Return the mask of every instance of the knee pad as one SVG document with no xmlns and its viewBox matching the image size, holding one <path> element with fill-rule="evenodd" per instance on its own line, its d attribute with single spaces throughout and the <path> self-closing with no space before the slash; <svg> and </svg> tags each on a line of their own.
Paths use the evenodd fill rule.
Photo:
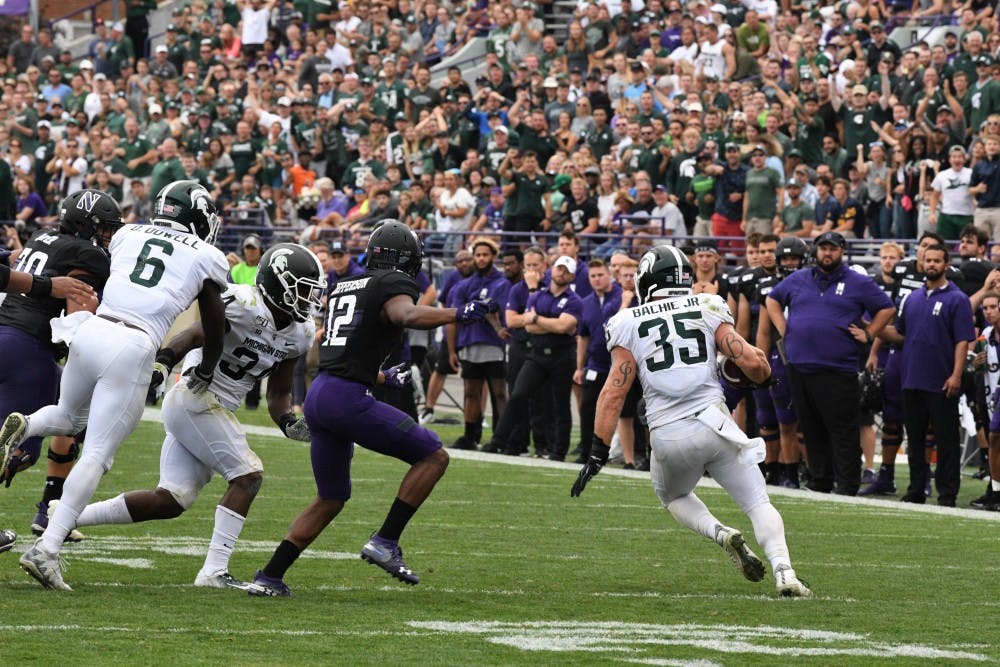
<svg viewBox="0 0 1000 667">
<path fill-rule="evenodd" d="M 59 464 L 73 463 L 78 457 L 80 452 L 80 445 L 75 438 L 66 454 L 58 454 L 52 450 L 51 445 L 48 449 L 47 458 Z"/>
<path fill-rule="evenodd" d="M 899 423 L 889 422 L 883 424 L 883 429 L 882 444 L 890 446 L 900 446 L 902 440 L 902 436 Z"/>
<path fill-rule="evenodd" d="M 764 432 L 760 433 L 760 437 L 767 443 L 771 443 L 776 442 L 780 440 L 780 431 L 774 431 L 766 434 Z M 773 427 L 769 425 L 762 425 L 762 428 L 767 428 L 769 429 L 778 427 L 776 425 Z"/>
<path fill-rule="evenodd" d="M 168 492 L 185 512 L 191 507 L 196 500 L 201 490 L 197 488 L 180 489 L 173 487 L 168 487 L 160 486 Z"/>
</svg>

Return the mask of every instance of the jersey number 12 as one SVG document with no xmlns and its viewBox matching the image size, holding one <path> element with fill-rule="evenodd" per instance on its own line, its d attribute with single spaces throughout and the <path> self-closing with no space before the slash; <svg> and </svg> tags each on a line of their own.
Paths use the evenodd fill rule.
<svg viewBox="0 0 1000 667">
<path fill-rule="evenodd" d="M 347 335 L 353 327 L 357 302 L 357 296 L 353 294 L 346 294 L 330 301 L 328 311 L 326 331 L 323 346 L 346 346 Z M 347 330 L 342 334 L 341 330 L 346 326 Z"/>
</svg>

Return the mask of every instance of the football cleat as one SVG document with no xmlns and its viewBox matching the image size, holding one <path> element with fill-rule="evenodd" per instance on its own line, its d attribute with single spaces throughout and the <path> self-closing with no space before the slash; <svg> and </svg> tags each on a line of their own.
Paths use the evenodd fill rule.
<svg viewBox="0 0 1000 667">
<path fill-rule="evenodd" d="M 723 527 L 718 531 L 716 539 L 727 553 L 734 565 L 748 581 L 759 582 L 765 577 L 766 569 L 762 561 L 749 549 L 740 531 L 732 528 Z"/>
<path fill-rule="evenodd" d="M 46 531 L 50 518 L 52 517 L 59 502 L 59 499 L 54 499 L 49 502 L 48 508 L 41 502 L 37 503 L 38 510 L 31 526 L 31 530 L 34 535 L 39 537 Z M 86 536 L 74 527 L 64 539 L 64 543 L 78 543 L 84 540 Z"/>
<path fill-rule="evenodd" d="M 1000 493 L 994 492 L 990 483 L 987 483 L 987 488 L 985 494 L 971 501 L 970 502 L 970 506 L 977 509 L 984 509 L 988 505 L 1000 502 Z"/>
<path fill-rule="evenodd" d="M 363 548 L 361 555 L 362 559 L 381 568 L 397 579 L 413 586 L 419 583 L 419 577 L 408 568 L 402 558 L 403 554 L 401 549 L 396 542 L 390 541 L 373 534 L 371 538 Z"/>
<path fill-rule="evenodd" d="M 894 470 L 881 466 L 874 481 L 861 489 L 858 493 L 859 496 L 882 495 L 894 495 L 897 491 L 894 482 Z"/>
<path fill-rule="evenodd" d="M 793 569 L 787 565 L 782 565 L 775 570 L 776 588 L 780 596 L 785 597 L 793 597 L 806 598 L 813 597 L 813 593 L 806 583 L 797 578 Z"/>
<path fill-rule="evenodd" d="M 477 450 L 477 444 L 471 437 L 464 435 L 458 437 L 450 448 L 462 450 Z"/>
<path fill-rule="evenodd" d="M 52 554 L 43 550 L 40 537 L 21 557 L 19 561 L 21 568 L 40 583 L 47 589 L 72 591 L 71 587 L 64 582 L 61 573 L 63 563 L 58 554 Z"/>
<path fill-rule="evenodd" d="M 11 412 L 0 427 L 0 461 L 6 462 L 13 451 L 19 447 L 23 442 L 28 423 L 27 417 L 21 413 Z"/>
<path fill-rule="evenodd" d="M 275 579 L 264 575 L 262 570 L 258 570 L 254 578 L 253 582 L 247 585 L 246 589 L 249 595 L 253 596 L 272 597 L 291 597 L 292 594 L 290 588 L 280 579 Z"/>
<path fill-rule="evenodd" d="M 433 408 L 424 408 L 421 412 L 419 416 L 419 425 L 425 425 L 430 424 L 435 422 L 435 416 Z"/>
<path fill-rule="evenodd" d="M 8 529 L 0 530 L 0 554 L 8 551 L 15 545 L 17 537 L 15 531 Z"/>
<path fill-rule="evenodd" d="M 194 582 L 194 586 L 199 587 L 224 588 L 233 588 L 241 590 L 248 590 L 249 583 L 235 579 L 227 570 L 213 574 L 206 574 L 199 572 Z"/>
</svg>

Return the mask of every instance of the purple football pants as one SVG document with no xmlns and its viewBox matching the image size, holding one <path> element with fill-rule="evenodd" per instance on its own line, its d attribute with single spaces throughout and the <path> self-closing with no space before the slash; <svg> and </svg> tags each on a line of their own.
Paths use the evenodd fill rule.
<svg viewBox="0 0 1000 667">
<path fill-rule="evenodd" d="M 60 367 L 55 361 L 51 345 L 17 328 L 0 325 L 0 348 L 3 360 L 3 369 L 0 373 L 0 422 L 13 411 L 28 415 L 45 406 L 51 405 L 57 402 Z M 21 446 L 22 451 L 30 453 L 34 462 L 40 455 L 42 437 L 34 437 L 25 441 Z"/>
<path fill-rule="evenodd" d="M 348 500 L 351 495 L 350 469 L 355 443 L 367 449 L 399 459 L 412 465 L 424 459 L 441 448 L 441 442 L 436 433 L 419 425 L 409 416 L 396 408 L 378 401 L 372 396 L 369 388 L 363 384 L 321 372 L 309 388 L 304 405 L 304 413 L 311 432 L 311 460 L 319 497 L 326 500 L 335 499 Z"/>
</svg>

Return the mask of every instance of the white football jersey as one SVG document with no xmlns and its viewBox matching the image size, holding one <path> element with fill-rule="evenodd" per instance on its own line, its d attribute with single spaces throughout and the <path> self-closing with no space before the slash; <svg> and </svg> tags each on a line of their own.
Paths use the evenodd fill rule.
<svg viewBox="0 0 1000 667">
<path fill-rule="evenodd" d="M 707 407 L 723 401 L 724 397 L 717 375 L 716 330 L 721 324 L 734 322 L 725 300 L 714 294 L 681 296 L 655 301 L 619 312 L 605 325 L 608 351 L 621 346 L 631 352 L 638 364 L 638 377 L 642 384 L 648 422 L 650 429 L 699 413 Z"/>
<path fill-rule="evenodd" d="M 149 334 L 158 347 L 174 321 L 196 298 L 207 279 L 218 283 L 222 290 L 226 290 L 229 267 L 224 254 L 218 249 L 194 235 L 159 226 L 131 224 L 125 226 L 114 235 L 109 247 L 111 258 L 111 273 L 104 290 L 102 302 L 97 311 L 97 315 L 106 315 L 140 327 Z"/>
<path fill-rule="evenodd" d="M 304 355 L 311 349 L 315 335 L 315 325 L 311 319 L 305 323 L 293 322 L 283 330 L 277 330 L 274 320 L 257 286 L 231 284 L 222 296 L 226 309 L 226 320 L 229 327 L 223 342 L 223 353 L 215 372 L 210 390 L 227 409 L 235 412 L 254 383 L 267 375 L 283 360 Z M 202 360 L 202 348 L 197 348 L 186 355 L 183 365 L 184 369 L 197 365 Z"/>
</svg>

